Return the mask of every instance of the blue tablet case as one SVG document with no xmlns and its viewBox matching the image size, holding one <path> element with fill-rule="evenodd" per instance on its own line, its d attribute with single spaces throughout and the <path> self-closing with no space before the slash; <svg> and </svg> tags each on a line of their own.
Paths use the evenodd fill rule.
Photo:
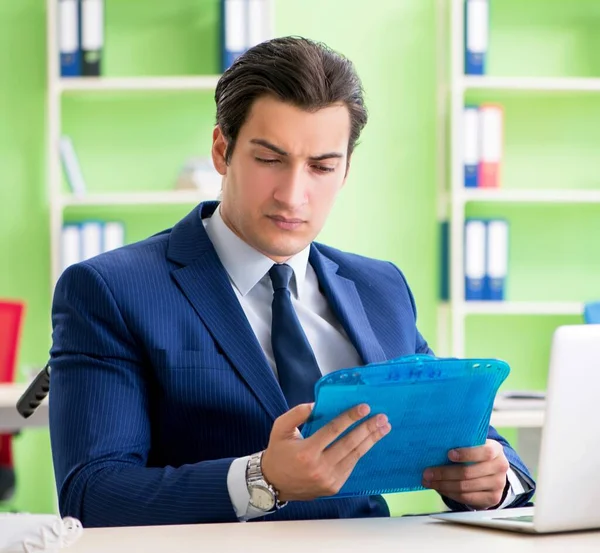
<svg viewBox="0 0 600 553">
<path fill-rule="evenodd" d="M 377 443 L 359 460 L 352 473 L 336 497 L 371 495 L 426 489 L 421 485 L 423 471 L 428 467 L 452 464 L 447 457 L 452 448 L 477 446 L 485 443 L 495 395 L 510 371 L 509 366 L 503 361 L 492 359 L 444 359 L 426 355 L 415 355 L 357 368 L 339 370 L 322 377 L 315 385 L 315 405 L 312 413 L 302 430 L 303 437 L 309 437 L 341 413 L 361 403 L 367 403 L 371 408 L 370 417 L 380 413 L 386 414 L 392 427 L 391 432 Z M 361 420 L 340 437 L 352 430 Z"/>
</svg>

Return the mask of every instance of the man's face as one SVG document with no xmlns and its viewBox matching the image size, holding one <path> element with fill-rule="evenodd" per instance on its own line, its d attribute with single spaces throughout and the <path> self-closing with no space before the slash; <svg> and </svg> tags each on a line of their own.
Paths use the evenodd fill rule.
<svg viewBox="0 0 600 553">
<path fill-rule="evenodd" d="M 344 104 L 336 104 L 311 113 L 268 96 L 258 98 L 253 104 L 248 117 L 241 129 L 229 165 L 225 163 L 225 140 L 218 126 L 214 131 L 212 154 L 216 169 L 224 176 L 222 193 L 221 214 L 227 225 L 247 243 L 276 262 L 283 262 L 304 249 L 320 232 L 339 192 L 346 180 L 347 152 L 350 133 L 350 113 Z"/>
</svg>

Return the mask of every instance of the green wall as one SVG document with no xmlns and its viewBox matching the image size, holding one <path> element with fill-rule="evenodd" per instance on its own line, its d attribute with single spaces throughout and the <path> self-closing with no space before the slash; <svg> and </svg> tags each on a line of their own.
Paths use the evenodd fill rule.
<svg viewBox="0 0 600 553">
<path fill-rule="evenodd" d="M 420 305 L 421 329 L 433 338 L 435 323 L 436 251 L 434 160 L 435 129 L 434 112 L 435 85 L 433 0 L 380 1 L 377 10 L 364 10 L 364 1 L 276 1 L 276 33 L 299 34 L 324 41 L 353 58 L 364 80 L 371 119 L 355 155 L 351 177 L 321 239 L 339 247 L 394 261 L 406 271 Z M 19 365 L 22 379 L 25 368 L 43 364 L 49 347 L 49 277 L 48 214 L 45 186 L 45 7 L 39 0 L 0 0 L 0 138 L 0 155 L 5 183 L 1 186 L 0 251 L 8 262 L 0 275 L 0 296 L 25 298 L 28 310 Z M 63 128 L 74 140 L 90 191 L 145 190 L 170 189 L 182 162 L 191 155 L 208 155 L 214 111 L 211 93 L 129 93 L 105 95 L 68 95 L 63 101 Z M 127 0 L 107 0 L 106 74 L 113 76 L 217 73 L 217 0 Z M 53 510 L 55 502 L 47 432 L 30 430 L 18 438 L 16 448 L 20 489 L 8 508 L 44 512 Z M 71 208 L 65 213 L 68 221 L 94 216 L 126 220 L 128 240 L 138 240 L 177 221 L 189 208 L 129 208 Z"/>
<path fill-rule="evenodd" d="M 419 328 L 435 347 L 438 259 L 436 215 L 435 150 L 436 141 L 435 0 L 380 0 L 373 7 L 363 0 L 276 0 L 276 34 L 299 34 L 324 41 L 353 59 L 363 79 L 371 118 L 355 154 L 350 178 L 320 239 L 335 246 L 395 262 L 405 271 L 419 306 Z M 45 3 L 40 0 L 0 0 L 0 160 L 4 175 L 0 190 L 0 253 L 6 262 L 0 273 L 0 296 L 26 299 L 28 308 L 19 364 L 21 380 L 28 368 L 43 365 L 50 344 L 48 211 L 45 187 L 45 94 L 46 88 Z M 189 156 L 208 154 L 214 111 L 211 93 L 71 94 L 63 100 L 65 133 L 72 135 L 90 191 L 171 189 L 181 163 Z M 106 75 L 117 76 L 217 73 L 218 0 L 107 0 Z M 598 121 L 600 102 L 594 98 L 538 98 L 506 97 L 507 129 L 506 186 L 522 187 L 555 185 L 592 188 L 600 185 L 594 172 L 600 138 Z M 493 0 L 491 71 L 495 74 L 529 74 L 528 58 L 538 75 L 600 75 L 598 52 L 600 10 L 593 0 L 566 3 L 561 0 Z M 534 208 L 494 206 L 494 214 L 510 217 L 513 235 L 534 225 L 536 234 L 511 242 L 510 295 L 515 299 L 582 299 L 594 291 L 588 275 L 600 276 L 598 263 L 585 254 L 599 249 L 591 231 L 582 240 L 582 230 L 599 231 L 597 207 Z M 513 368 L 510 384 L 515 387 L 544 387 L 550 332 L 558 324 L 575 318 L 475 317 L 468 322 L 468 354 L 508 358 Z M 16 439 L 19 487 L 16 497 L 6 508 L 39 512 L 52 512 L 55 503 L 48 435 L 46 430 L 29 430 Z M 137 240 L 174 223 L 190 209 L 172 206 L 157 208 L 69 208 L 67 221 L 97 216 L 127 221 L 127 240 Z M 421 512 L 440 506 L 433 492 L 425 492 L 391 497 L 394 513 Z M 487 214 L 490 208 L 473 205 L 472 215 Z M 523 56 L 513 33 L 528 47 L 528 56 Z M 526 118 L 534 116 L 535 125 L 527 124 Z"/>
</svg>

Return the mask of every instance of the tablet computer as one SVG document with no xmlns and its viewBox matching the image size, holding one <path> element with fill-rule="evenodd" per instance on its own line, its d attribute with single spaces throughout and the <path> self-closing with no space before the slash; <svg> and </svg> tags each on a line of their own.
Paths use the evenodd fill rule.
<svg viewBox="0 0 600 553">
<path fill-rule="evenodd" d="M 367 403 L 371 409 L 369 417 L 382 413 L 387 415 L 392 428 L 389 434 L 379 441 L 359 460 L 352 473 L 336 497 L 368 495 L 423 490 L 422 474 L 427 467 L 451 464 L 447 453 L 454 448 L 479 446 L 485 443 L 495 396 L 499 387 L 509 374 L 509 364 L 497 359 L 470 359 L 438 358 L 427 355 L 414 355 L 356 368 L 343 369 L 324 376 L 315 384 L 315 403 L 311 416 L 302 428 L 303 437 L 309 437 L 340 414 L 358 404 Z M 363 421 L 357 421 L 342 437 Z"/>
</svg>

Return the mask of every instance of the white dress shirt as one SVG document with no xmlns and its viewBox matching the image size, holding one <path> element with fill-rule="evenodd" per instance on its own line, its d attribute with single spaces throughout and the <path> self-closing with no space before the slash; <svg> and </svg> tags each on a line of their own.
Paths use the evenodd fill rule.
<svg viewBox="0 0 600 553">
<path fill-rule="evenodd" d="M 218 208 L 211 217 L 203 220 L 203 224 L 221 262 L 228 274 L 232 287 L 272 369 L 277 377 L 277 370 L 271 344 L 271 332 L 273 288 L 268 272 L 274 263 L 271 259 L 254 249 L 240 238 L 225 224 Z M 291 300 L 303 329 L 312 348 L 321 372 L 326 374 L 339 369 L 362 365 L 362 360 L 339 322 L 331 310 L 327 301 L 320 289 L 316 273 L 308 261 L 310 245 L 286 262 L 294 271 L 290 284 Z M 249 504 L 249 495 L 246 483 L 246 468 L 248 456 L 233 461 L 228 473 L 227 484 L 230 497 L 239 521 L 245 521 L 265 514 Z M 510 468 L 508 476 L 510 487 L 509 492 L 501 507 L 509 505 L 524 488 L 518 476 Z"/>
</svg>

